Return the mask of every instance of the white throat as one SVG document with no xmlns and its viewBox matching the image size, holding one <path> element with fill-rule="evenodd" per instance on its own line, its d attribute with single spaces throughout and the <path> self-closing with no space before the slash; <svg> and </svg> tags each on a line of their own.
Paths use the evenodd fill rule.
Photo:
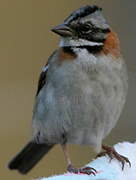
<svg viewBox="0 0 136 180">
<path fill-rule="evenodd" d="M 66 38 L 61 38 L 59 46 L 61 47 L 72 46 L 76 47 L 79 46 L 77 47 L 82 46 L 100 46 L 104 44 L 100 42 L 94 42 L 82 39 L 78 39 Z"/>
</svg>

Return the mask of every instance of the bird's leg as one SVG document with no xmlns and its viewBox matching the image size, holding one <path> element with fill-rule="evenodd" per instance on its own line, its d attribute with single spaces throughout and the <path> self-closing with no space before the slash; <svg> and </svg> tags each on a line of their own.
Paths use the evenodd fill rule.
<svg viewBox="0 0 136 180">
<path fill-rule="evenodd" d="M 70 160 L 67 148 L 67 145 L 65 144 L 63 144 L 62 147 L 64 154 L 66 160 L 68 165 L 67 167 L 67 171 L 73 173 L 78 174 L 79 173 L 91 175 L 90 174 L 96 175 L 97 171 L 93 168 L 90 167 L 76 168 L 72 165 L 71 160 Z"/>
<path fill-rule="evenodd" d="M 62 144 L 62 148 L 64 155 L 66 161 L 69 167 L 71 164 L 72 164 L 70 159 L 69 154 L 67 149 L 67 145 L 66 144 Z"/>
<path fill-rule="evenodd" d="M 128 165 L 131 166 L 131 164 L 128 158 L 124 156 L 123 156 L 116 152 L 116 151 L 113 147 L 105 146 L 107 145 L 102 145 L 102 148 L 104 151 L 98 154 L 97 157 L 99 157 L 103 156 L 108 155 L 110 159 L 110 161 L 115 158 L 116 159 L 122 164 L 122 171 L 124 168 L 125 163 L 126 163 L 130 164 Z"/>
</svg>

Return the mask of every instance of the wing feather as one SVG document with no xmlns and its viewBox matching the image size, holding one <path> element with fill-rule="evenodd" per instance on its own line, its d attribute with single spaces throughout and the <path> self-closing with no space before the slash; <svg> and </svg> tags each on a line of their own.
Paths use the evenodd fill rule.
<svg viewBox="0 0 136 180">
<path fill-rule="evenodd" d="M 49 66 L 48 64 L 44 66 L 39 78 L 37 91 L 36 94 L 37 97 L 40 91 L 46 83 L 46 79 Z"/>
<path fill-rule="evenodd" d="M 39 93 L 43 87 L 46 83 L 47 79 L 47 74 L 49 67 L 49 62 L 53 57 L 57 51 L 56 49 L 49 58 L 48 61 L 48 62 L 43 68 L 39 78 L 37 91 L 36 94 L 37 97 Z"/>
</svg>

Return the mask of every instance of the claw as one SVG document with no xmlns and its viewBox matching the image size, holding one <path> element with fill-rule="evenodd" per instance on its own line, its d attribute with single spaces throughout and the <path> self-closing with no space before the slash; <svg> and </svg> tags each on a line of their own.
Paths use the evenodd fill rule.
<svg viewBox="0 0 136 180">
<path fill-rule="evenodd" d="M 128 158 L 124 156 L 121 155 L 121 156 L 129 165 L 131 168 L 131 164 Z"/>
<path fill-rule="evenodd" d="M 92 174 L 95 176 L 97 172 L 94 168 L 88 167 L 84 167 L 86 168 L 81 168 L 80 171 L 80 173 L 87 174 L 89 175 Z"/>
<path fill-rule="evenodd" d="M 96 169 L 95 169 L 91 167 L 85 167 L 82 169 L 86 170 L 90 170 L 90 169 L 94 171 L 96 172 L 94 173 L 97 173 Z"/>
<path fill-rule="evenodd" d="M 71 165 L 69 165 L 67 169 L 69 172 L 77 174 L 79 173 L 88 174 L 86 175 L 91 175 L 91 174 L 95 176 L 97 172 L 94 168 L 88 167 L 80 168 L 76 168 Z"/>
<path fill-rule="evenodd" d="M 97 157 L 99 157 L 103 156 L 108 155 L 110 159 L 109 161 L 111 162 L 111 160 L 115 158 L 116 159 L 122 164 L 122 170 L 124 170 L 124 167 L 125 163 L 128 163 L 131 168 L 131 164 L 128 158 L 124 156 L 123 156 L 116 152 L 114 148 L 106 146 L 103 145 L 102 147 L 105 151 L 102 152 L 97 155 Z"/>
</svg>

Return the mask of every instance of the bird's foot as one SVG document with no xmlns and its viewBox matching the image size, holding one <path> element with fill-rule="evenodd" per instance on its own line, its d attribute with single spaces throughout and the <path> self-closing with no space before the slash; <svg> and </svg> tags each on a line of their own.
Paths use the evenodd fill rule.
<svg viewBox="0 0 136 180">
<path fill-rule="evenodd" d="M 73 165 L 69 165 L 67 169 L 67 171 L 72 173 L 79 174 L 80 173 L 89 175 L 93 174 L 91 175 L 96 175 L 97 171 L 93 168 L 89 167 L 77 168 L 73 167 Z"/>
<path fill-rule="evenodd" d="M 131 168 L 131 164 L 128 158 L 119 154 L 120 153 L 117 153 L 115 149 L 111 147 L 103 145 L 102 144 L 102 149 L 104 149 L 104 151 L 98 154 L 96 158 L 99 157 L 103 156 L 108 155 L 110 159 L 110 163 L 112 159 L 117 159 L 122 165 L 122 171 L 124 168 L 125 163 L 128 163 Z"/>
</svg>

